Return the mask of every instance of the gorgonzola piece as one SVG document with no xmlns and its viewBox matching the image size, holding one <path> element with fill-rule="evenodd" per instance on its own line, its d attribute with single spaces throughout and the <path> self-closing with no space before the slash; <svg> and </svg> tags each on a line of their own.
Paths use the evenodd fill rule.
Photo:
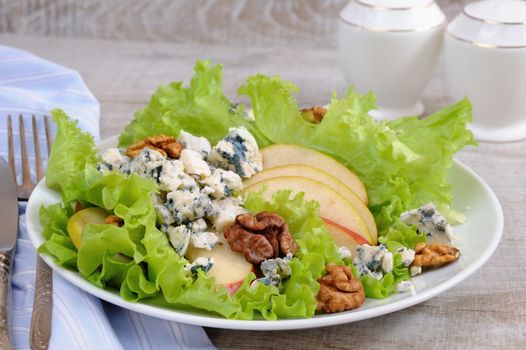
<svg viewBox="0 0 526 350">
<path fill-rule="evenodd" d="M 203 232 L 193 232 L 191 235 L 190 240 L 193 247 L 197 248 L 201 248 L 205 249 L 210 250 L 217 245 L 218 241 L 218 237 L 215 233 L 211 232 L 205 232 L 201 231 Z"/>
<path fill-rule="evenodd" d="M 192 274 L 196 274 L 199 269 L 203 270 L 206 273 L 211 270 L 215 262 L 213 257 L 199 257 L 196 259 L 191 263 L 186 264 L 184 268 L 184 270 L 191 273 Z"/>
<path fill-rule="evenodd" d="M 291 276 L 291 269 L 289 264 L 290 258 L 277 258 L 273 259 L 268 259 L 262 262 L 260 266 L 261 271 L 264 276 L 254 281 L 255 282 L 262 283 L 266 285 L 279 286 L 283 280 Z"/>
<path fill-rule="evenodd" d="M 191 233 L 189 229 L 184 225 L 180 225 L 176 227 L 169 225 L 161 225 L 161 231 L 165 232 L 168 236 L 170 242 L 178 254 L 183 255 L 186 253 L 190 240 Z"/>
<path fill-rule="evenodd" d="M 104 168 L 110 171 L 115 171 L 113 170 L 119 171 L 122 166 L 130 162 L 130 158 L 121 153 L 121 151 L 117 148 L 109 148 L 103 153 L 102 158 Z"/>
<path fill-rule="evenodd" d="M 185 172 L 190 175 L 194 175 L 199 178 L 203 179 L 211 175 L 211 170 L 207 162 L 203 160 L 202 155 L 195 151 L 184 149 L 181 153 L 180 158 L 184 165 Z"/>
<path fill-rule="evenodd" d="M 397 285 L 397 289 L 398 293 L 409 293 L 412 295 L 417 295 L 416 290 L 414 286 L 411 281 L 402 281 Z"/>
<path fill-rule="evenodd" d="M 166 205 L 172 212 L 174 216 L 176 224 L 188 223 L 197 219 L 209 216 L 213 213 L 213 207 L 210 198 L 205 194 L 197 190 L 190 191 L 186 190 L 177 190 L 167 194 L 167 200 Z"/>
<path fill-rule="evenodd" d="M 428 243 L 449 244 L 453 238 L 453 230 L 450 224 L 446 221 L 445 217 L 441 215 L 435 207 L 433 203 L 428 203 L 422 207 L 401 213 L 400 220 L 408 225 L 416 225 L 419 232 L 426 234 Z"/>
<path fill-rule="evenodd" d="M 198 137 L 191 134 L 182 130 L 181 130 L 177 139 L 180 143 L 184 145 L 185 149 L 188 149 L 200 153 L 204 157 L 208 156 L 208 155 L 211 150 L 211 146 L 209 142 L 206 138 L 202 137 Z"/>
<path fill-rule="evenodd" d="M 246 128 L 242 127 L 230 128 L 227 136 L 212 148 L 207 160 L 213 165 L 222 169 L 234 171 L 243 178 L 248 178 L 262 170 L 262 158 L 256 141 Z"/>
<path fill-rule="evenodd" d="M 342 260 L 346 259 L 350 259 L 352 258 L 352 254 L 350 250 L 347 247 L 343 246 L 342 246 L 338 248 L 338 250 L 339 254 Z"/>
<path fill-rule="evenodd" d="M 401 256 L 402 260 L 402 264 L 405 266 L 409 266 L 413 262 L 415 255 L 415 251 L 411 249 L 404 247 L 400 247 L 397 251 Z"/>
<path fill-rule="evenodd" d="M 169 225 L 175 222 L 175 218 L 171 210 L 169 209 L 165 206 L 161 204 L 154 204 L 154 209 L 156 214 L 157 220 L 158 223 L 163 224 Z"/>
<path fill-rule="evenodd" d="M 161 166 L 158 183 L 160 184 L 160 190 L 167 192 L 175 191 L 182 187 L 183 183 L 183 179 L 186 175 L 184 172 L 184 167 L 181 161 L 177 160 L 166 160 L 160 164 Z"/>
<path fill-rule="evenodd" d="M 208 226 L 205 220 L 201 218 L 192 222 L 187 225 L 191 230 L 193 233 L 198 232 L 203 232 L 207 230 Z"/>
<path fill-rule="evenodd" d="M 420 266 L 411 266 L 410 269 L 410 275 L 413 277 L 422 273 L 422 267 Z"/>
<path fill-rule="evenodd" d="M 237 215 L 242 214 L 248 212 L 241 206 L 242 202 L 239 198 L 229 197 L 224 199 L 212 201 L 213 207 L 213 213 L 210 217 L 211 222 L 218 232 L 223 232 L 225 229 L 233 224 Z"/>
<path fill-rule="evenodd" d="M 205 186 L 203 190 L 215 199 L 219 199 L 230 196 L 234 193 L 241 190 L 243 186 L 241 177 L 236 173 L 232 171 L 229 171 L 218 168 L 216 168 L 211 175 L 202 181 L 201 180 L 201 184 Z"/>
<path fill-rule="evenodd" d="M 386 247 L 382 245 L 376 246 L 372 246 L 365 244 L 356 246 L 356 254 L 353 261 L 361 276 L 370 275 L 377 279 L 381 279 L 385 273 L 391 272 L 393 269 L 393 257 L 392 253 L 388 251 Z"/>
<path fill-rule="evenodd" d="M 158 183 L 160 182 L 160 178 L 163 164 L 167 159 L 160 153 L 154 150 L 147 148 L 141 150 L 140 154 L 133 159 L 125 168 L 121 168 L 121 172 L 125 172 L 129 174 L 134 173 L 141 176 L 153 179 Z"/>
</svg>

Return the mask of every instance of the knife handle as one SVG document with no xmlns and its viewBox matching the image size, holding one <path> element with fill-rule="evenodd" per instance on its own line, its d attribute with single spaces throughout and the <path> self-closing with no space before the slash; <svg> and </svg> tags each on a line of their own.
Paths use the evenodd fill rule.
<svg viewBox="0 0 526 350">
<path fill-rule="evenodd" d="M 35 286 L 35 292 L 32 315 L 30 333 L 30 345 L 32 350 L 43 350 L 48 349 L 49 342 L 51 335 L 52 312 L 53 304 L 53 278 L 51 269 L 39 255 L 37 255 Z"/>
<path fill-rule="evenodd" d="M 8 314 L 10 307 L 10 279 L 11 259 L 10 254 L 6 253 L 0 252 L 0 349 L 12 350 L 12 346 L 9 331 L 9 314 Z"/>
</svg>

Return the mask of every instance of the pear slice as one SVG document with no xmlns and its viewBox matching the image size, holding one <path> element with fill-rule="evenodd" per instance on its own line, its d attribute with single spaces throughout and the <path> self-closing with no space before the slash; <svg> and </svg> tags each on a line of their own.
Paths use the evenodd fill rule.
<svg viewBox="0 0 526 350">
<path fill-rule="evenodd" d="M 213 276 L 217 284 L 225 286 L 230 293 L 230 294 L 234 294 L 249 274 L 254 271 L 253 265 L 245 259 L 245 257 L 240 253 L 232 251 L 227 241 L 222 235 L 218 233 L 219 243 L 211 250 L 200 248 L 189 247 L 185 255 L 188 259 L 191 262 L 200 257 L 214 258 L 214 264 L 208 273 L 209 276 Z"/>
<path fill-rule="evenodd" d="M 364 203 L 358 198 L 356 194 L 336 178 L 326 172 L 314 167 L 300 164 L 293 164 L 289 165 L 284 165 L 266 169 L 260 172 L 248 179 L 244 181 L 244 186 L 250 186 L 255 183 L 276 177 L 287 176 L 298 176 L 307 178 L 321 182 L 329 187 L 342 196 L 354 207 L 365 223 L 373 239 L 377 239 L 377 229 L 375 221 L 370 211 Z"/>
<path fill-rule="evenodd" d="M 263 160 L 263 169 L 276 167 L 288 164 L 299 164 L 306 165 L 317 168 L 330 174 L 344 184 L 351 190 L 367 205 L 368 201 L 367 194 L 365 187 L 361 180 L 350 170 L 343 165 L 338 161 L 320 152 L 311 149 L 296 145 L 286 144 L 276 144 L 264 148 L 260 150 Z"/>
<path fill-rule="evenodd" d="M 91 207 L 89 208 L 83 209 L 77 212 L 68 219 L 67 226 L 67 231 L 73 243 L 78 250 L 80 246 L 82 238 L 82 231 L 85 225 L 90 223 L 95 224 L 105 224 L 105 219 L 109 214 L 104 210 L 98 207 Z"/>
<path fill-rule="evenodd" d="M 270 199 L 273 193 L 280 190 L 287 189 L 291 190 L 293 193 L 304 192 L 306 200 L 316 200 L 320 205 L 320 216 L 339 224 L 358 234 L 372 245 L 376 243 L 376 238 L 372 237 L 363 220 L 354 207 L 342 196 L 326 185 L 318 181 L 303 177 L 297 176 L 282 176 L 268 179 L 261 181 L 244 188 L 242 192 L 245 193 L 265 189 L 265 198 Z"/>
<path fill-rule="evenodd" d="M 324 220 L 327 230 L 334 239 L 335 243 L 338 247 L 344 246 L 348 248 L 352 252 L 354 252 L 357 245 L 368 244 L 370 243 L 367 240 L 355 232 L 354 232 L 343 226 L 336 223 L 331 220 L 325 218 L 321 218 Z"/>
</svg>

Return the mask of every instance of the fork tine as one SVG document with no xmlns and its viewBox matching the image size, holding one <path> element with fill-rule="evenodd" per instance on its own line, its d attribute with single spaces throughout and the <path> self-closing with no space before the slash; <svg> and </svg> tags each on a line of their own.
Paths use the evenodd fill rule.
<svg viewBox="0 0 526 350">
<path fill-rule="evenodd" d="M 37 121 L 35 115 L 33 115 L 32 118 L 33 141 L 34 145 L 35 159 L 36 166 L 37 180 L 40 180 L 43 176 L 42 162 L 40 145 L 38 131 Z"/>
<path fill-rule="evenodd" d="M 48 157 L 49 155 L 51 150 L 52 140 L 49 123 L 49 118 L 48 116 L 44 116 L 45 130 L 47 147 Z"/>
<path fill-rule="evenodd" d="M 31 184 L 30 168 L 29 161 L 27 153 L 24 122 L 22 114 L 20 114 L 19 119 L 19 134 L 21 153 L 22 163 L 22 167 L 23 179 L 22 186 L 30 186 Z"/>
<path fill-rule="evenodd" d="M 14 156 L 13 134 L 12 122 L 12 118 L 11 115 L 8 115 L 7 125 L 8 139 L 8 159 L 9 165 L 11 169 L 12 174 L 16 183 L 16 166 Z"/>
</svg>

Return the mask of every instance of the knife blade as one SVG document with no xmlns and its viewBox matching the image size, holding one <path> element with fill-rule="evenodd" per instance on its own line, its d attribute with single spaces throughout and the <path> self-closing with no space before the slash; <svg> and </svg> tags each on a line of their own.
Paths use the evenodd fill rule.
<svg viewBox="0 0 526 350">
<path fill-rule="evenodd" d="M 17 238 L 18 230 L 18 203 L 16 185 L 9 167 L 6 161 L 0 157 L 0 222 L 2 226 L 0 232 L 0 349 L 12 349 L 9 333 L 9 320 L 10 292 L 10 280 L 11 260 L 14 250 Z"/>
</svg>

